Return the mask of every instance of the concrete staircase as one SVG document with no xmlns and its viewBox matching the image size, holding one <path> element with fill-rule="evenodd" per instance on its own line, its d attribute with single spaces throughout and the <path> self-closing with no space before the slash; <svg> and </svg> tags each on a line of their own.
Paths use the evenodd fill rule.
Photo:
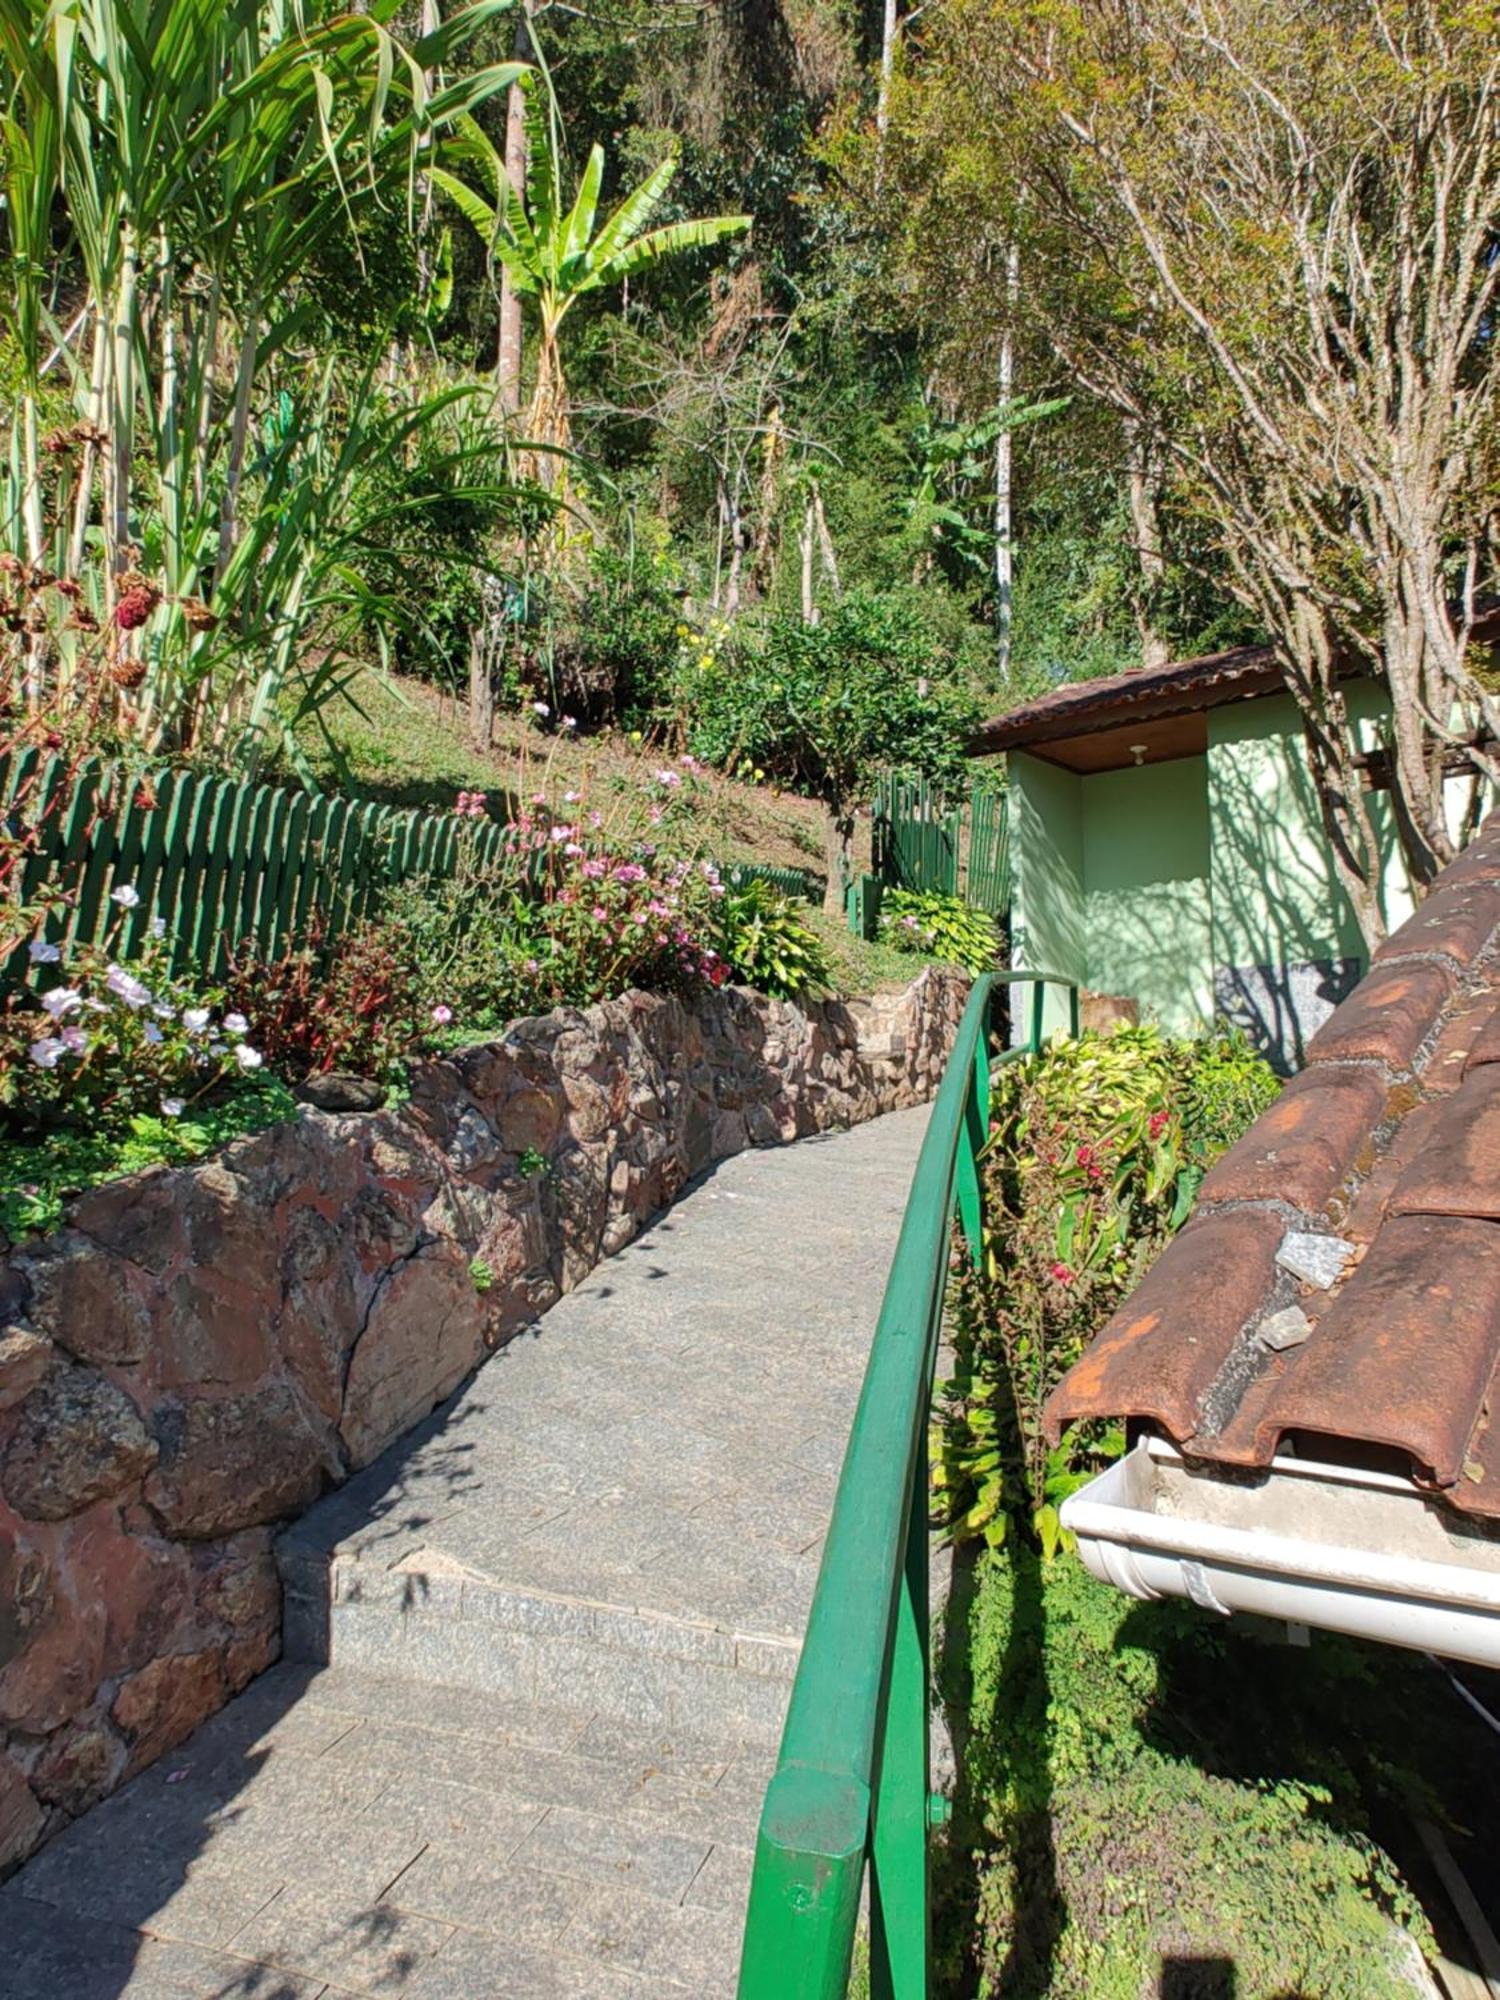
<svg viewBox="0 0 1500 2000">
<path fill-rule="evenodd" d="M 732 1992 L 753 1846 L 853 1410 L 925 1116 L 911 1113 L 779 1151 L 740 1155 L 493 1359 L 455 1399 L 281 1537 L 286 1659 L 182 1747 L 61 1835 L 0 1892 L 0 2000 L 164 2000 L 164 1995 L 245 1993 L 299 2000 L 396 1993 L 424 2000 L 723 2000 Z"/>
</svg>

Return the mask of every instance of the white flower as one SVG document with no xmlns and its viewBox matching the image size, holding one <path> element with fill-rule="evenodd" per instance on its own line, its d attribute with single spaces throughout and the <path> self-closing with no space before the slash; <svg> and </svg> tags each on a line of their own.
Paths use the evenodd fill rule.
<svg viewBox="0 0 1500 2000">
<path fill-rule="evenodd" d="M 89 1044 L 89 1038 L 85 1031 L 77 1026 L 70 1026 L 62 1030 L 61 1038 L 67 1049 L 73 1053 L 78 1054 L 85 1052 Z"/>
<path fill-rule="evenodd" d="M 149 988 L 118 964 L 112 964 L 108 969 L 105 981 L 106 987 L 124 1001 L 129 1008 L 137 1009 L 151 1002 L 152 996 Z"/>
<path fill-rule="evenodd" d="M 214 1057 L 222 1057 L 226 1052 L 226 1045 L 223 1041 L 215 1039 L 208 1044 L 208 1054 Z"/>
<path fill-rule="evenodd" d="M 62 955 L 61 949 L 57 944 L 34 938 L 28 943 L 28 957 L 33 964 L 60 962 Z"/>
<path fill-rule="evenodd" d="M 37 1066 L 46 1069 L 55 1069 L 61 1055 L 65 1052 L 66 1045 L 62 1040 L 48 1037 L 40 1039 L 31 1044 L 28 1051 L 31 1062 Z"/>
<path fill-rule="evenodd" d="M 141 899 L 137 890 L 131 885 L 125 884 L 117 887 L 110 892 L 110 899 L 123 909 L 132 909 L 138 907 Z"/>
<path fill-rule="evenodd" d="M 176 1018 L 176 1012 L 175 1008 L 164 1002 L 157 1001 L 152 1008 L 153 1014 L 160 1020 L 172 1020 Z"/>
<path fill-rule="evenodd" d="M 235 1058 L 241 1070 L 248 1071 L 258 1069 L 262 1064 L 263 1058 L 261 1053 L 246 1044 L 242 1043 L 235 1047 Z"/>
<path fill-rule="evenodd" d="M 161 1028 L 152 1021 L 146 1023 L 143 1032 L 143 1037 L 146 1043 L 154 1045 L 159 1044 L 163 1041 L 163 1034 Z"/>
<path fill-rule="evenodd" d="M 171 1118 L 180 1117 L 185 1108 L 185 1100 L 175 1097 L 164 1097 L 161 1101 L 161 1110 L 164 1116 Z"/>
<path fill-rule="evenodd" d="M 165 936 L 167 927 L 165 918 L 159 915 L 152 918 L 150 925 L 150 933 L 153 938 L 159 940 Z"/>
<path fill-rule="evenodd" d="M 200 1035 L 208 1026 L 211 1016 L 211 1009 L 204 1007 L 185 1009 L 182 1016 L 183 1026 L 189 1035 Z"/>
<path fill-rule="evenodd" d="M 231 1012 L 225 1016 L 223 1024 L 224 1030 L 231 1035 L 243 1035 L 249 1032 L 249 1022 L 243 1014 L 236 1012 Z"/>
<path fill-rule="evenodd" d="M 546 718 L 551 712 L 549 705 L 541 701 L 534 701 L 531 705 L 534 713 L 541 718 Z"/>
<path fill-rule="evenodd" d="M 40 1003 L 43 1009 L 56 1021 L 79 1009 L 82 1004 L 82 996 L 76 989 L 60 986 L 43 995 Z"/>
</svg>

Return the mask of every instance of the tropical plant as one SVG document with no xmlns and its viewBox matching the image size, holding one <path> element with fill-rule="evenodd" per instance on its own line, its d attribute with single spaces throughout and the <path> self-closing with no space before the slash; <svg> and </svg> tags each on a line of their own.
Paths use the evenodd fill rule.
<svg viewBox="0 0 1500 2000">
<path fill-rule="evenodd" d="M 0 55 L 7 278 L 14 292 L 21 375 L 10 422 L 14 493 L 0 536 L 25 561 L 77 582 L 112 648 L 111 672 L 133 733 L 150 746 L 187 746 L 206 717 L 230 743 L 260 702 L 247 739 L 253 751 L 266 723 L 264 671 L 241 663 L 266 647 L 262 564 L 280 565 L 272 648 L 283 664 L 299 655 L 314 614 L 294 462 L 306 406 L 279 404 L 267 391 L 322 329 L 315 274 L 320 254 L 353 237 L 386 204 L 403 202 L 412 163 L 445 127 L 511 81 L 514 65 L 492 66 L 449 86 L 431 81 L 508 1 L 478 0 L 406 47 L 392 31 L 398 0 L 347 13 L 325 0 L 293 9 L 246 0 L 162 0 L 146 8 L 89 0 L 59 9 L 38 0 L 0 0 Z M 71 633 L 32 632 L 21 644 L 23 681 L 33 702 L 74 678 L 77 648 Z M 63 368 L 75 419 L 41 434 L 52 366 Z M 53 317 L 60 268 L 52 237 L 60 221 L 71 319 Z M 342 414 L 329 380 L 309 395 L 322 428 Z"/>
<path fill-rule="evenodd" d="M 881 904 L 880 929 L 882 940 L 899 950 L 914 952 L 962 966 L 976 973 L 994 966 L 999 958 L 1002 934 L 994 917 L 967 904 L 962 898 L 929 892 L 892 888 L 885 891 Z"/>
<path fill-rule="evenodd" d="M 1280 1085 L 1240 1036 L 1215 1035 L 1198 1042 L 1172 1041 L 1149 1025 L 1061 1040 L 996 1072 L 989 1139 L 980 1164 L 984 1197 L 984 1255 L 979 1270 L 964 1267 L 955 1281 L 954 1374 L 944 1386 L 933 1454 L 937 1514 L 956 1537 L 979 1535 L 998 1545 L 1019 1517 L 1052 1554 L 1061 1538 L 1057 1509 L 1082 1475 L 1124 1447 L 1118 1430 L 1083 1427 L 1051 1446 L 1043 1433 L 1042 1409 L 1051 1390 L 1188 1216 L 1205 1169 L 1273 1099 Z"/>
<path fill-rule="evenodd" d="M 441 153 L 447 164 L 430 168 L 431 177 L 478 232 L 520 297 L 535 299 L 538 319 L 537 379 L 526 429 L 531 440 L 555 450 L 567 448 L 571 435 L 569 397 L 558 337 L 563 320 L 581 297 L 620 285 L 665 259 L 715 244 L 750 227 L 748 215 L 718 215 L 647 228 L 677 171 L 676 159 L 667 157 L 600 222 L 597 218 L 605 170 L 604 149 L 595 143 L 570 203 L 565 183 L 565 149 L 557 101 L 549 74 L 540 68 L 521 73 L 527 148 L 524 190 L 511 185 L 501 153 L 472 117 L 461 117 Z M 454 168 L 473 171 L 482 185 L 477 191 Z"/>
<path fill-rule="evenodd" d="M 719 906 L 720 949 L 734 981 L 779 998 L 792 999 L 829 991 L 834 979 L 826 947 L 790 898 L 778 894 L 762 882 L 753 880 L 742 888 L 729 890 Z"/>
</svg>

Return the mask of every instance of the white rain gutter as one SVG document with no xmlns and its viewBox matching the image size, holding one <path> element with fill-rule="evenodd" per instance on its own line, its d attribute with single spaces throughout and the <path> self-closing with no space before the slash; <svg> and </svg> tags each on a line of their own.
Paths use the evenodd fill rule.
<svg viewBox="0 0 1500 2000">
<path fill-rule="evenodd" d="M 1407 1479 L 1383 1473 L 1278 1456 L 1267 1474 L 1238 1478 L 1190 1466 L 1173 1447 L 1159 1438 L 1143 1438 L 1128 1454 L 1065 1501 L 1062 1523 L 1077 1536 L 1081 1558 L 1094 1575 L 1138 1599 L 1178 1596 L 1221 1614 L 1243 1611 L 1500 1669 L 1500 1541 L 1463 1522 Z"/>
</svg>

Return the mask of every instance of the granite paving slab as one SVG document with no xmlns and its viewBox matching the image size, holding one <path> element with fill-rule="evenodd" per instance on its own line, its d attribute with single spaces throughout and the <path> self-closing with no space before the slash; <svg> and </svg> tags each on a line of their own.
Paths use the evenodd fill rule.
<svg viewBox="0 0 1500 2000">
<path fill-rule="evenodd" d="M 344 2000 L 379 1994 L 439 2000 L 722 2000 L 732 1992 L 753 1844 L 847 1434 L 926 1116 L 919 1111 L 728 1162 L 492 1360 L 453 1400 L 283 1537 L 288 1658 L 134 1782 L 68 1828 L 0 1890 L 0 2000 Z"/>
</svg>

